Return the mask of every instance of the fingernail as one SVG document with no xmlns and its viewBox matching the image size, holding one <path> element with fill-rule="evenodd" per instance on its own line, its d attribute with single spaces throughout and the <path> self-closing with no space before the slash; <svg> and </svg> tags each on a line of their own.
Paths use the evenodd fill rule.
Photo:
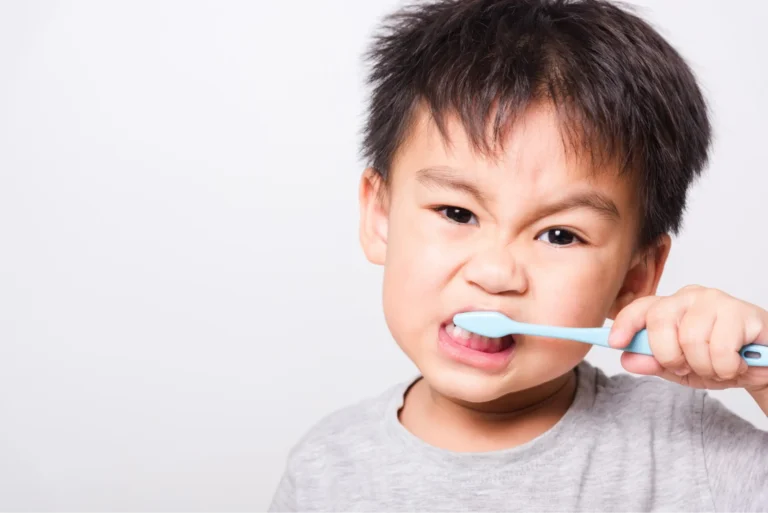
<svg viewBox="0 0 768 513">
<path fill-rule="evenodd" d="M 684 376 L 689 374 L 690 373 L 690 369 L 686 367 L 687 368 L 683 368 L 675 370 L 674 373 L 678 376 Z"/>
</svg>

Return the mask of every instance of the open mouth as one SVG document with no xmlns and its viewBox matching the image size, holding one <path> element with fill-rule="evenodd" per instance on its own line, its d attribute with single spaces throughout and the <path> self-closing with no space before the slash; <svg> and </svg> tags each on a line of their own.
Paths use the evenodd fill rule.
<svg viewBox="0 0 768 513">
<path fill-rule="evenodd" d="M 438 346 L 442 354 L 461 364 L 492 373 L 504 372 L 508 367 L 516 352 L 517 342 L 512 336 L 508 336 L 497 338 L 484 337 L 467 331 L 454 325 L 450 320 L 440 326 L 438 338 Z"/>
<path fill-rule="evenodd" d="M 514 344 L 514 339 L 511 335 L 498 338 L 490 338 L 473 333 L 456 326 L 451 322 L 445 324 L 444 328 L 445 332 L 450 338 L 452 342 L 469 349 L 480 352 L 490 354 L 503 352 L 511 348 Z"/>
</svg>

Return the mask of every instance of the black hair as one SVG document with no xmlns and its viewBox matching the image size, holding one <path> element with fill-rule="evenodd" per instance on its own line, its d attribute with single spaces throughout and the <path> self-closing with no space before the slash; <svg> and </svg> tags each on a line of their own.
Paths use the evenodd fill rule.
<svg viewBox="0 0 768 513">
<path fill-rule="evenodd" d="M 688 188 L 707 163 L 711 132 L 706 103 L 694 76 L 686 62 L 654 28 L 627 9 L 605 0 L 440 0 L 406 5 L 386 18 L 365 57 L 370 66 L 368 82 L 372 89 L 365 123 L 362 156 L 387 181 L 394 156 L 407 135 L 417 105 L 425 105 L 445 137 L 445 114 L 457 114 L 474 147 L 487 154 L 503 140 L 504 132 L 525 109 L 534 102 L 547 101 L 555 105 L 569 146 L 610 160 L 636 175 L 642 207 L 641 245 L 648 245 L 663 233 L 679 231 Z"/>
</svg>

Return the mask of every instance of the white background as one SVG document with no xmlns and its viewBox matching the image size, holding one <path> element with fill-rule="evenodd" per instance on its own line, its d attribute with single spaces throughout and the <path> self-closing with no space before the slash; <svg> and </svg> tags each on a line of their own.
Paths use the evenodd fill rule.
<svg viewBox="0 0 768 513">
<path fill-rule="evenodd" d="M 357 182 L 363 166 L 357 156 L 364 94 L 361 55 L 377 18 L 397 3 L 393 0 L 200 2 L 184 1 L 3 2 L 0 6 L 0 510 L 262 510 L 267 507 L 291 445 L 324 414 L 413 376 L 415 371 L 387 334 L 380 307 L 380 270 L 366 263 L 357 243 Z M 693 190 L 684 234 L 676 242 L 660 292 L 667 294 L 688 283 L 708 284 L 768 308 L 768 233 L 766 229 L 768 78 L 766 67 L 768 3 L 759 1 L 644 1 L 642 10 L 692 63 L 715 111 L 716 147 L 707 176 Z M 740 390 L 719 394 L 733 410 L 765 428 L 767 421 Z M 589 357 L 609 372 L 619 371 L 617 352 L 602 349 Z"/>
</svg>

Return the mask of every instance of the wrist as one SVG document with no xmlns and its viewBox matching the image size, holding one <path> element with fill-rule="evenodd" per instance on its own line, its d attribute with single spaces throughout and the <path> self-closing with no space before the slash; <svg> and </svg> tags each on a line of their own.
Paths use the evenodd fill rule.
<svg viewBox="0 0 768 513">
<path fill-rule="evenodd" d="M 752 397 L 761 409 L 766 416 L 768 416 L 768 387 L 762 387 L 758 389 L 747 389 L 748 392 Z"/>
</svg>

